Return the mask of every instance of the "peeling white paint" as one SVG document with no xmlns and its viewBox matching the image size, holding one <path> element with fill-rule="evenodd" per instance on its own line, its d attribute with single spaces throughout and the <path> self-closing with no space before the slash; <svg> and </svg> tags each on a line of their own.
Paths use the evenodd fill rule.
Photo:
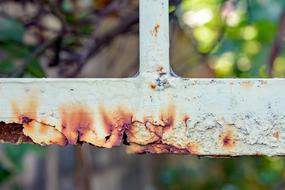
<svg viewBox="0 0 285 190">
<path fill-rule="evenodd" d="M 53 142 L 55 137 L 76 140 L 78 135 L 80 141 L 104 147 L 110 147 L 120 144 L 124 131 L 128 136 L 129 149 L 134 152 L 163 153 L 167 152 L 214 156 L 263 155 L 285 155 L 285 79 L 195 79 L 177 78 L 170 75 L 169 57 L 168 14 L 168 0 L 140 0 L 140 74 L 135 78 L 113 79 L 0 79 L 0 120 L 9 123 L 21 123 L 28 128 L 24 128 L 24 134 L 32 138 L 35 143 L 44 144 L 61 143 L 57 141 Z M 54 128 L 46 130 L 49 132 L 40 132 L 41 123 Z M 26 117 L 34 121 L 28 122 L 22 117 Z M 88 131 L 80 132 L 84 127 L 88 127 Z M 66 133 L 64 128 L 69 129 Z"/>
</svg>

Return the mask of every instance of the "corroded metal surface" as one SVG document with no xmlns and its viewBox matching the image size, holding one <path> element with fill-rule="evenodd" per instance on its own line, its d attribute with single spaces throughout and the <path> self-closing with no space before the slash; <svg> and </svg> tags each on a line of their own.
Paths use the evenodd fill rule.
<svg viewBox="0 0 285 190">
<path fill-rule="evenodd" d="M 26 142 L 31 142 L 43 145 L 58 144 L 63 145 L 72 144 L 89 143 L 96 146 L 109 148 L 120 145 L 125 144 L 129 152 L 138 153 L 177 153 L 214 156 L 263 155 L 283 155 L 285 151 L 285 79 L 191 79 L 177 78 L 170 75 L 168 52 L 169 45 L 168 38 L 168 6 L 166 0 L 142 0 L 140 4 L 141 23 L 140 30 L 140 74 L 137 78 L 115 79 L 0 79 L 0 139 L 5 142 L 19 143 Z"/>
<path fill-rule="evenodd" d="M 221 79 L 217 80 L 207 79 L 184 79 L 167 76 L 158 73 L 155 81 L 141 77 L 130 79 L 111 79 L 107 80 L 101 79 L 45 79 L 39 80 L 27 79 L 1 80 L 0 88 L 1 92 L 0 105 L 0 120 L 6 123 L 15 123 L 22 124 L 23 134 L 35 143 L 46 145 L 53 144 L 76 144 L 84 142 L 99 146 L 108 148 L 122 144 L 127 144 L 129 152 L 144 153 L 187 153 L 199 155 L 282 155 L 285 151 L 285 116 L 284 112 L 285 100 L 285 79 L 273 79 L 261 80 L 255 79 L 247 80 Z M 161 79 L 166 82 L 160 84 Z"/>
</svg>

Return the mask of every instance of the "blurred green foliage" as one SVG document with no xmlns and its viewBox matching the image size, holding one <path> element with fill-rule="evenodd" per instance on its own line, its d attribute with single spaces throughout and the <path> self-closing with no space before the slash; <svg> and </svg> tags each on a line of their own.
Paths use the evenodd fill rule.
<svg viewBox="0 0 285 190">
<path fill-rule="evenodd" d="M 218 159 L 208 158 L 194 159 L 186 158 L 173 167 L 166 166 L 166 167 L 160 174 L 159 179 L 162 185 L 163 189 L 175 190 L 178 189 L 201 189 L 205 190 L 209 189 L 230 190 L 251 190 L 255 189 L 262 190 L 273 189 L 279 185 L 284 179 L 284 159 L 282 158 L 254 157 L 256 158 L 243 157 L 245 158 L 233 158 L 229 159 L 225 158 L 216 158 Z"/>
<path fill-rule="evenodd" d="M 16 175 L 23 170 L 25 162 L 24 161 L 24 157 L 26 156 L 32 152 L 39 156 L 40 157 L 44 155 L 46 151 L 47 150 L 43 147 L 39 145 L 27 144 L 16 145 L 8 144 L 3 144 L 0 146 L 1 148 L 1 153 L 2 155 L 0 161 L 0 185 L 8 180 L 12 177 Z"/>
<path fill-rule="evenodd" d="M 216 0 L 183 0 L 181 5 L 176 12 L 180 15 L 181 24 L 187 34 L 191 36 L 196 43 L 198 52 L 202 54 L 208 54 L 211 61 L 210 66 L 215 72 L 218 77 L 240 77 L 245 78 L 264 77 L 268 77 L 266 70 L 269 60 L 269 56 L 279 28 L 279 23 L 280 17 L 284 9 L 285 1 L 281 0 L 272 1 L 270 0 L 259 0 L 255 1 L 247 0 L 232 0 L 228 1 Z M 273 76 L 280 77 L 285 77 L 284 49 L 278 56 L 274 63 Z"/>
<path fill-rule="evenodd" d="M 13 73 L 17 73 L 17 69 L 22 65 L 27 63 L 24 62 L 29 59 L 29 57 L 32 53 L 37 47 L 33 47 L 24 43 L 23 39 L 24 33 L 25 35 L 26 30 L 22 23 L 16 20 L 10 19 L 0 19 L 0 45 L 1 49 L 0 53 L 2 54 L 0 61 L 0 77 L 21 77 L 19 76 L 14 76 Z M 39 58 L 33 58 L 29 60 L 23 74 L 29 77 L 45 77 L 46 74 L 40 63 Z"/>
</svg>

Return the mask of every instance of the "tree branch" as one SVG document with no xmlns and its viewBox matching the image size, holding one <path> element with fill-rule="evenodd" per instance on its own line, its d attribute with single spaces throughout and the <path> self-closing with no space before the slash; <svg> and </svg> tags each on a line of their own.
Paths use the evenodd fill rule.
<svg viewBox="0 0 285 190">
<path fill-rule="evenodd" d="M 278 56 L 280 54 L 283 47 L 283 39 L 285 27 L 285 9 L 283 9 L 280 19 L 279 23 L 279 27 L 278 32 L 273 45 L 271 51 L 269 58 L 268 65 L 267 74 L 268 72 L 269 77 L 273 77 L 273 72 L 274 62 Z"/>
<path fill-rule="evenodd" d="M 138 23 L 139 19 L 139 16 L 138 11 L 134 11 L 136 12 L 131 15 L 127 16 L 120 19 L 119 23 L 114 27 L 103 35 L 99 37 L 98 37 L 94 35 L 89 41 L 82 49 L 82 53 L 80 55 L 78 60 L 78 64 L 75 69 L 70 73 L 66 74 L 67 77 L 74 77 L 78 75 L 82 70 L 87 61 L 93 56 L 97 54 L 101 49 L 103 47 L 111 43 L 113 39 L 117 37 L 119 35 L 128 32 L 131 27 Z"/>
</svg>

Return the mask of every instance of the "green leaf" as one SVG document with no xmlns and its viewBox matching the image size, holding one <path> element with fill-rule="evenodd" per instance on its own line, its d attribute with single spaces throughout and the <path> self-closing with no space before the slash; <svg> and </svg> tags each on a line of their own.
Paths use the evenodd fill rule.
<svg viewBox="0 0 285 190">
<path fill-rule="evenodd" d="M 273 22 L 268 20 L 261 20 L 255 23 L 255 24 L 259 32 L 258 33 L 258 40 L 261 42 L 265 43 L 272 42 L 275 37 L 277 33 L 277 22 Z"/>
<path fill-rule="evenodd" d="M 31 152 L 31 151 L 36 153 L 41 156 L 42 155 L 45 153 L 45 148 L 44 148 L 39 145 L 28 144 L 14 145 L 10 144 L 6 144 L 5 143 L 4 148 L 5 153 L 7 156 L 13 163 L 17 168 L 17 169 L 21 169 L 22 167 L 22 163 L 21 163 L 23 158 L 26 153 Z"/>
<path fill-rule="evenodd" d="M 39 61 L 34 59 L 34 60 L 30 62 L 27 66 L 26 71 L 27 73 L 34 77 L 41 78 L 46 77 L 46 74 Z"/>
<path fill-rule="evenodd" d="M 11 176 L 11 172 L 3 167 L 3 166 L 0 165 L 0 184 L 5 181 Z"/>
<path fill-rule="evenodd" d="M 2 59 L 4 60 L 0 60 L 0 73 L 7 74 L 8 74 L 14 71 L 15 67 L 11 61 L 12 60 L 6 59 Z"/>
<path fill-rule="evenodd" d="M 30 48 L 27 46 L 21 43 L 10 43 L 6 42 L 8 43 L 1 43 L 1 47 L 6 53 L 7 51 L 7 55 L 8 53 L 10 57 L 15 58 L 22 58 L 27 56 L 30 52 Z"/>
<path fill-rule="evenodd" d="M 22 41 L 25 30 L 23 24 L 15 20 L 9 19 L 0 19 L 0 41 L 18 41 L 18 42 Z"/>
</svg>

